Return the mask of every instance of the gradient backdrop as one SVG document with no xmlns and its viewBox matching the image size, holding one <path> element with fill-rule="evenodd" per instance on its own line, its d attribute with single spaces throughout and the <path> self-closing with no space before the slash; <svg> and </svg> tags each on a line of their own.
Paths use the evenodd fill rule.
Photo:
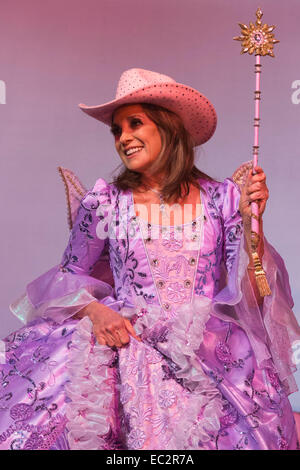
<svg viewBox="0 0 300 470">
<path fill-rule="evenodd" d="M 258 6 L 263 9 L 265 22 L 276 25 L 275 35 L 282 42 L 275 46 L 275 59 L 268 57 L 262 59 L 261 145 L 260 162 L 267 175 L 270 197 L 264 217 L 265 235 L 283 257 L 289 272 L 296 314 L 300 318 L 299 219 L 300 183 L 299 135 L 300 103 L 300 64 L 299 60 L 300 38 L 300 0 L 256 0 L 52 0 L 0 0 L 0 140 L 1 162 L 1 311 L 0 338 L 22 325 L 10 312 L 7 306 L 23 292 L 27 283 L 59 262 L 68 239 L 67 215 L 63 184 L 56 169 L 58 165 L 72 169 L 89 189 L 99 177 L 109 178 L 119 162 L 108 128 L 80 111 L 77 103 L 100 104 L 113 99 L 120 74 L 128 68 L 139 67 L 166 74 L 201 91 L 214 103 L 218 114 L 218 127 L 213 139 L 200 149 L 198 166 L 219 180 L 231 175 L 242 162 L 252 159 L 253 120 L 254 57 L 240 55 L 240 44 L 231 38 L 241 32 L 237 22 L 248 23 L 255 20 L 255 12 Z M 300 391 L 290 397 L 294 410 L 300 411 Z M 295 345 L 295 360 L 300 362 L 300 345 Z M 300 389 L 300 372 L 296 376 Z"/>
</svg>

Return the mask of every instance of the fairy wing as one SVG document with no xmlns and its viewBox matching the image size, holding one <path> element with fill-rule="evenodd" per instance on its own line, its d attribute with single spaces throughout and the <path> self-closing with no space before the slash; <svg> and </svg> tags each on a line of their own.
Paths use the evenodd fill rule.
<svg viewBox="0 0 300 470">
<path fill-rule="evenodd" d="M 246 179 L 249 171 L 252 167 L 253 163 L 252 161 L 246 161 L 248 162 L 244 162 L 240 167 L 236 169 L 231 178 L 232 178 L 235 183 L 239 185 L 240 188 L 242 188 L 246 182 Z"/>
<path fill-rule="evenodd" d="M 72 229 L 82 199 L 87 192 L 87 190 L 76 175 L 70 170 L 62 167 L 58 167 L 58 170 L 62 178 L 64 184 L 66 196 L 68 220 L 69 229 Z M 114 281 L 109 261 L 109 257 L 108 246 L 106 245 L 97 262 L 91 274 L 95 278 L 107 283 L 114 287 Z"/>
<path fill-rule="evenodd" d="M 62 178 L 64 184 L 66 196 L 67 203 L 68 221 L 69 229 L 71 230 L 73 226 L 80 204 L 80 202 L 84 196 L 87 192 L 87 190 L 76 175 L 70 170 L 62 167 L 58 167 L 58 170 Z"/>
</svg>

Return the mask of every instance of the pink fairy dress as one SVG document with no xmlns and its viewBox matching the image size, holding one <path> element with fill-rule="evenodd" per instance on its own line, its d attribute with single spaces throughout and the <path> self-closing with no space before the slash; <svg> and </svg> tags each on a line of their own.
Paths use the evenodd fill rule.
<svg viewBox="0 0 300 470">
<path fill-rule="evenodd" d="M 265 298 L 262 306 L 257 305 L 247 273 L 249 259 L 244 247 L 243 224 L 238 210 L 240 193 L 238 185 L 230 178 L 221 183 L 211 180 L 199 180 L 201 187 L 202 214 L 193 222 L 166 230 L 136 218 L 131 191 L 121 191 L 100 178 L 92 189 L 80 197 L 70 233 L 69 242 L 59 263 L 26 286 L 26 292 L 9 307 L 26 325 L 5 338 L 5 363 L 0 366 L 0 449 L 137 449 L 144 450 L 225 449 L 296 449 L 298 445 L 295 423 L 288 395 L 297 390 L 293 375 L 294 369 L 292 344 L 300 339 L 300 330 L 292 310 L 293 305 L 286 268 L 281 257 L 265 238 L 263 263 L 273 295 Z M 91 321 L 86 317 L 79 321 L 73 315 L 95 299 L 130 319 L 142 341 L 132 338 L 126 347 L 116 349 L 98 344 L 93 334 Z M 114 227 L 123 234 L 119 237 L 114 236 Z"/>
</svg>

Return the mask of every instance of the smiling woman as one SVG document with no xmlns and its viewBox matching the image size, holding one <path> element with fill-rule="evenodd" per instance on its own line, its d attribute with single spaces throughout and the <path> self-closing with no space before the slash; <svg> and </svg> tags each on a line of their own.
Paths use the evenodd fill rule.
<svg viewBox="0 0 300 470">
<path fill-rule="evenodd" d="M 185 199 L 189 192 L 190 183 L 199 189 L 199 178 L 211 180 L 209 176 L 200 171 L 194 164 L 195 157 L 194 152 L 194 141 L 185 128 L 181 119 L 173 112 L 160 106 L 147 103 L 143 103 L 135 105 L 124 105 L 116 110 L 112 119 L 111 131 L 115 137 L 115 146 L 125 166 L 124 170 L 113 182 L 123 189 L 143 187 L 148 190 L 161 188 L 161 193 L 166 203 Z M 126 150 L 143 145 L 142 150 L 133 153 L 133 159 L 126 155 Z M 125 128 L 117 124 L 120 118 L 124 120 Z"/>
<path fill-rule="evenodd" d="M 163 222 L 162 215 L 157 209 L 159 203 L 163 202 L 166 211 L 169 215 L 169 222 L 172 226 L 175 220 L 183 224 L 192 220 L 199 214 L 200 197 L 199 188 L 200 190 L 199 178 L 211 180 L 209 176 L 200 171 L 194 164 L 194 144 L 193 140 L 183 125 L 182 121 L 175 113 L 159 106 L 147 103 L 142 104 L 124 105 L 116 110 L 112 117 L 111 131 L 115 137 L 115 143 L 116 149 L 124 165 L 124 169 L 114 181 L 115 185 L 125 190 L 132 189 L 137 209 L 136 214 L 143 208 L 144 218 L 149 222 L 154 219 L 159 223 Z M 191 208 L 191 215 L 189 219 L 187 208 Z M 177 202 L 171 206 L 166 204 Z"/>
<path fill-rule="evenodd" d="M 127 168 L 136 172 L 146 174 L 151 172 L 151 167 L 157 158 L 161 150 L 162 144 L 160 133 L 156 125 L 147 115 L 143 110 L 142 105 L 128 105 L 120 108 L 114 113 L 112 131 L 115 137 L 115 145 L 120 157 Z"/>
<path fill-rule="evenodd" d="M 288 396 L 297 389 L 293 378 L 292 343 L 300 338 L 300 329 L 293 314 L 288 277 L 283 260 L 262 235 L 260 249 L 272 294 L 264 299 L 259 296 L 253 275 L 252 258 L 249 254 L 249 207 L 252 200 L 258 200 L 260 223 L 268 197 L 265 173 L 258 166 L 254 175 L 244 164 L 235 175 L 221 183 L 202 173 L 194 164 L 194 147 L 208 141 L 216 127 L 216 113 L 211 103 L 201 93 L 162 74 L 141 69 L 130 69 L 121 75 L 115 100 L 99 106 L 79 105 L 86 113 L 111 127 L 122 166 L 120 174 L 109 184 L 100 177 L 71 212 L 74 216 L 69 241 L 60 263 L 27 285 L 26 293 L 11 305 L 11 310 L 28 325 L 6 338 L 6 362 L 1 371 L 2 383 L 0 449 L 137 449 L 144 450 L 295 449 L 299 446 L 295 424 Z M 192 216 L 181 223 L 160 223 L 174 201 L 180 209 L 192 206 Z M 135 215 L 138 202 L 148 210 L 153 203 L 157 205 L 160 217 L 156 225 Z M 108 256 L 110 264 L 101 264 L 96 275 L 95 270 L 104 255 Z M 106 280 L 108 270 L 113 278 L 111 285 Z"/>
</svg>

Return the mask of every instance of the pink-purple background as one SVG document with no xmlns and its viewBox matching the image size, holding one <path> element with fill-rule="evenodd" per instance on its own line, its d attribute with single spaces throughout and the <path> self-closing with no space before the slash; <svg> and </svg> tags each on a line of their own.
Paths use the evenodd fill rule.
<svg viewBox="0 0 300 470">
<path fill-rule="evenodd" d="M 10 312 L 8 305 L 23 292 L 27 283 L 59 262 L 68 238 L 67 215 L 63 184 L 56 169 L 60 165 L 73 170 L 87 187 L 91 187 L 98 177 L 110 178 L 111 171 L 120 164 L 108 128 L 79 111 L 77 103 L 100 104 L 113 99 L 120 74 L 126 69 L 138 67 L 164 73 L 201 91 L 214 103 L 218 116 L 218 126 L 214 137 L 199 152 L 199 166 L 213 176 L 220 179 L 230 176 L 241 163 L 252 158 L 253 123 L 254 57 L 240 55 L 240 43 L 231 39 L 241 31 L 236 23 L 254 21 L 257 7 L 262 7 L 265 22 L 277 25 L 275 31 L 280 43 L 275 48 L 276 59 L 263 58 L 261 117 L 260 162 L 267 175 L 270 197 L 264 217 L 265 234 L 283 257 L 289 272 L 296 314 L 300 318 L 299 219 L 300 174 L 299 143 L 300 93 L 292 102 L 292 83 L 300 79 L 299 47 L 300 0 L 263 0 L 259 2 L 251 0 L 91 0 L 0 0 L 0 103 L 1 199 L 1 313 L 0 338 L 22 325 Z M 292 407 L 300 412 L 300 391 L 291 397 Z M 3 96 L 3 81 L 6 86 L 6 97 Z M 297 377 L 300 389 L 300 373 Z"/>
</svg>

